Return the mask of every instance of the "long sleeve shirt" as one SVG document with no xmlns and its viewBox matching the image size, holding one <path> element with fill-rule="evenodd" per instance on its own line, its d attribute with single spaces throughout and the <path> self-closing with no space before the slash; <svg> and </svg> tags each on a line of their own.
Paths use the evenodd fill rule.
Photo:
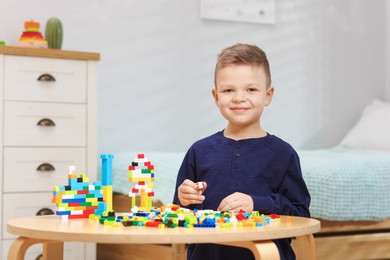
<svg viewBox="0 0 390 260">
<path fill-rule="evenodd" d="M 302 175 L 298 156 L 294 149 L 287 143 L 274 135 L 268 134 L 264 137 L 239 140 L 238 141 L 224 137 L 223 131 L 195 142 L 188 151 L 183 161 L 178 174 L 175 193 L 173 203 L 180 204 L 176 190 L 186 178 L 196 182 L 202 181 L 207 183 L 207 188 L 204 193 L 205 199 L 202 204 L 186 206 L 192 209 L 211 209 L 216 210 L 223 199 L 234 192 L 242 192 L 252 197 L 254 204 L 254 210 L 264 214 L 274 214 L 309 217 L 310 196 Z M 195 244 L 188 247 L 188 259 L 253 259 L 253 255 L 249 250 L 240 248 L 208 244 Z M 296 259 L 290 246 L 288 238 L 275 241 L 282 259 Z"/>
</svg>

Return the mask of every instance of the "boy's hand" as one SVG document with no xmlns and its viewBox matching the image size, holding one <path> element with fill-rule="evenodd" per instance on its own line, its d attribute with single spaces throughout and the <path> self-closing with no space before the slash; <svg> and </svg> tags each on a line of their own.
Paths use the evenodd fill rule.
<svg viewBox="0 0 390 260">
<path fill-rule="evenodd" d="M 181 205 L 186 206 L 190 205 L 191 204 L 200 204 L 204 202 L 205 196 L 202 195 L 205 190 L 207 186 L 206 182 L 196 183 L 195 183 L 188 179 L 187 179 L 183 181 L 183 182 L 178 188 L 178 197 Z"/>
<path fill-rule="evenodd" d="M 246 194 L 238 192 L 236 192 L 228 196 L 223 199 L 218 207 L 218 211 L 233 211 L 237 212 L 241 210 L 246 211 L 253 211 L 254 204 L 253 201 L 252 197 Z"/>
</svg>

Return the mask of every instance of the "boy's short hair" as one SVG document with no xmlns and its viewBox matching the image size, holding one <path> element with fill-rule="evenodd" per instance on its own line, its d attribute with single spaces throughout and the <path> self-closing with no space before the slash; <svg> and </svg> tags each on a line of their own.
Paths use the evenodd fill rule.
<svg viewBox="0 0 390 260">
<path fill-rule="evenodd" d="M 262 49 L 255 45 L 245 44 L 238 43 L 238 44 L 233 45 L 222 50 L 217 59 L 214 76 L 214 83 L 216 88 L 216 78 L 218 70 L 231 65 L 249 65 L 263 68 L 265 72 L 267 78 L 266 80 L 267 84 L 267 88 L 271 86 L 271 76 L 269 64 L 266 54 Z"/>
</svg>

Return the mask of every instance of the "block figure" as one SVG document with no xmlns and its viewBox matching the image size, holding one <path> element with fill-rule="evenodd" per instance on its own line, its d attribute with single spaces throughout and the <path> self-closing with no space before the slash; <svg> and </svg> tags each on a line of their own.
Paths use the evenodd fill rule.
<svg viewBox="0 0 390 260">
<path fill-rule="evenodd" d="M 132 209 L 136 204 L 136 195 L 140 192 L 141 202 L 141 208 L 152 208 L 152 199 L 154 196 L 153 188 L 154 186 L 154 166 L 147 158 L 144 154 L 138 154 L 136 158 L 128 168 L 128 181 L 136 183 L 135 187 L 129 192 L 129 195 L 132 199 Z"/>
</svg>

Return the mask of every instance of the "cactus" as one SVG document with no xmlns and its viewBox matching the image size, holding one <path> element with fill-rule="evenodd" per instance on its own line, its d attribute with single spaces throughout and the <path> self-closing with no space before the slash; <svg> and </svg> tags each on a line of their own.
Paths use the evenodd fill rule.
<svg viewBox="0 0 390 260">
<path fill-rule="evenodd" d="M 50 18 L 49 18 L 46 24 L 45 33 L 45 38 L 48 43 L 48 47 L 51 49 L 61 49 L 63 37 L 63 29 L 61 21 L 58 18 L 52 17 Z"/>
</svg>

